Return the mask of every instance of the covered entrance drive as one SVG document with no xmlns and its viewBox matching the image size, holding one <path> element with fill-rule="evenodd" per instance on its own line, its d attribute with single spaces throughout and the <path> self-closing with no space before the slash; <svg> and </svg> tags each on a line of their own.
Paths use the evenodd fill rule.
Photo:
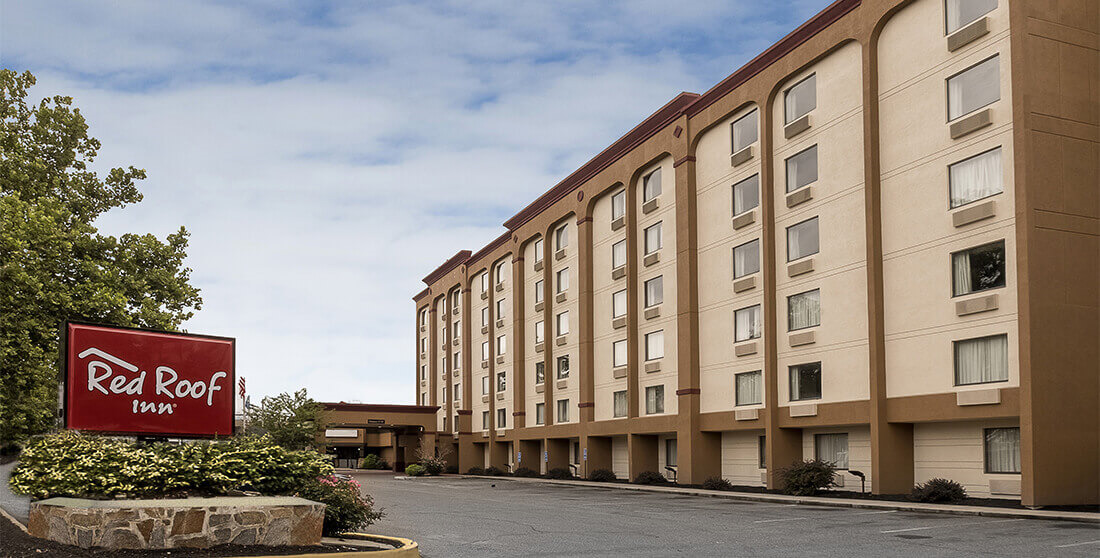
<svg viewBox="0 0 1100 558">
<path fill-rule="evenodd" d="M 323 416 L 326 426 L 322 442 L 328 455 L 332 457 L 334 466 L 339 469 L 358 469 L 363 467 L 365 457 L 372 455 L 385 462 L 392 471 L 403 471 L 408 464 L 416 462 L 416 452 L 423 444 L 430 448 L 436 445 L 436 420 L 437 406 L 419 406 L 346 403 L 323 403 Z"/>
</svg>

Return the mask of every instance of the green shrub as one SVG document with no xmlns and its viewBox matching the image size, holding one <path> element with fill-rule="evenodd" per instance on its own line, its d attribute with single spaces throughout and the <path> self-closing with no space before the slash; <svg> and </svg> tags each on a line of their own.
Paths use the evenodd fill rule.
<svg viewBox="0 0 1100 558">
<path fill-rule="evenodd" d="M 817 459 L 794 463 L 789 467 L 779 471 L 784 493 L 801 496 L 811 496 L 821 491 L 836 485 L 835 477 L 836 469 L 833 463 Z"/>
<path fill-rule="evenodd" d="M 490 466 L 485 469 L 484 474 L 488 476 L 504 476 L 508 473 L 494 466 Z"/>
<path fill-rule="evenodd" d="M 416 477 L 424 475 L 426 472 L 424 467 L 418 464 L 411 464 L 406 467 L 405 472 L 406 476 Z"/>
<path fill-rule="evenodd" d="M 374 511 L 373 500 L 369 495 L 363 494 L 359 483 L 353 479 L 342 479 L 332 475 L 318 478 L 310 482 L 298 492 L 299 497 L 326 504 L 323 532 L 324 536 L 334 536 L 341 533 L 362 529 L 379 520 L 383 515 L 381 511 Z"/>
<path fill-rule="evenodd" d="M 382 470 L 391 468 L 389 464 L 379 456 L 375 454 L 369 454 L 360 460 L 359 467 L 363 469 Z"/>
<path fill-rule="evenodd" d="M 451 465 L 446 468 L 445 472 L 449 474 L 456 474 L 460 471 L 457 465 Z"/>
<path fill-rule="evenodd" d="M 420 459 L 419 463 L 424 469 L 426 474 L 433 476 L 441 474 L 447 467 L 446 461 L 440 457 L 427 457 Z"/>
<path fill-rule="evenodd" d="M 563 468 L 555 468 L 548 470 L 546 477 L 550 479 L 563 480 L 572 479 L 573 475 L 569 468 L 561 467 Z"/>
<path fill-rule="evenodd" d="M 599 482 L 613 482 L 617 480 L 617 476 L 613 471 L 606 469 L 596 469 L 588 475 L 588 480 Z"/>
<path fill-rule="evenodd" d="M 952 480 L 941 478 L 933 478 L 925 483 L 916 485 L 912 492 L 912 499 L 917 501 L 929 503 L 954 503 L 964 500 L 967 496 L 965 490 L 960 483 Z"/>
<path fill-rule="evenodd" d="M 529 478 L 534 477 L 538 477 L 541 475 L 539 473 L 529 468 L 525 467 L 520 467 L 513 472 L 513 476 L 518 477 L 524 477 Z"/>
<path fill-rule="evenodd" d="M 479 466 L 475 466 L 469 468 L 467 472 L 468 475 L 485 475 L 485 469 Z"/>
<path fill-rule="evenodd" d="M 637 484 L 653 485 L 668 484 L 669 481 L 661 474 L 655 471 L 643 471 L 637 475 L 634 481 Z"/>
<path fill-rule="evenodd" d="M 333 472 L 329 459 L 313 450 L 288 451 L 267 438 L 241 437 L 220 441 L 175 444 L 163 442 L 148 443 L 68 432 L 33 438 L 29 441 L 8 483 L 13 491 L 36 498 L 59 496 L 94 498 L 139 497 L 155 498 L 170 495 L 219 495 L 235 490 L 249 490 L 271 495 L 294 493 L 308 482 Z"/>
<path fill-rule="evenodd" d="M 734 489 L 732 483 L 726 479 L 721 477 L 708 477 L 701 486 L 705 489 L 712 490 L 724 490 L 726 491 Z"/>
</svg>

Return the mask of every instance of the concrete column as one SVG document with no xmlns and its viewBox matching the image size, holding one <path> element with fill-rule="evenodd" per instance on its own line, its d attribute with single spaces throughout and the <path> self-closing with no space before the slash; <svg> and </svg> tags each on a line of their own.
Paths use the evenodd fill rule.
<svg viewBox="0 0 1100 558">
<path fill-rule="evenodd" d="M 721 433 L 717 432 L 685 431 L 681 430 L 677 436 L 677 482 L 681 484 L 702 484 L 707 478 L 721 476 Z"/>
<path fill-rule="evenodd" d="M 647 471 L 658 472 L 659 457 L 658 452 L 658 436 L 643 434 L 628 434 L 628 452 L 629 456 L 628 471 L 630 480 L 634 480 L 640 473 Z"/>
<path fill-rule="evenodd" d="M 509 459 L 507 442 L 491 441 L 490 444 L 490 465 L 498 468 L 504 471 L 508 471 L 508 465 Z"/>
<path fill-rule="evenodd" d="M 548 457 L 547 466 L 547 471 L 557 468 L 569 468 L 569 452 L 570 440 L 563 438 L 548 438 L 544 440 Z"/>
<path fill-rule="evenodd" d="M 590 476 L 593 471 L 600 469 L 612 470 L 613 466 L 612 459 L 612 441 L 611 437 L 593 436 L 586 435 L 582 437 L 580 442 L 582 454 L 587 448 L 587 460 L 582 457 L 579 475 L 586 477 Z"/>
<path fill-rule="evenodd" d="M 520 440 L 518 443 L 518 452 L 522 455 L 516 456 L 517 467 L 526 467 L 537 472 L 540 470 L 542 455 L 542 444 L 540 439 L 533 440 Z"/>
<path fill-rule="evenodd" d="M 585 216 L 577 221 L 578 272 L 579 308 L 578 333 L 579 337 L 577 370 L 579 381 L 579 420 L 583 428 L 585 424 L 594 420 L 594 361 L 593 338 L 594 327 L 592 277 L 593 269 L 592 258 L 592 216 Z"/>
</svg>

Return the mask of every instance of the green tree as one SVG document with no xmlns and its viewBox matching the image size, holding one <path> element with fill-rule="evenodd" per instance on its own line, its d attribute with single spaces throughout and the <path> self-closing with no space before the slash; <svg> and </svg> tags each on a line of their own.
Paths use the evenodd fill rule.
<svg viewBox="0 0 1100 558">
<path fill-rule="evenodd" d="M 246 410 L 247 432 L 256 435 L 268 435 L 274 442 L 288 450 L 300 450 L 317 446 L 319 437 L 325 428 L 322 413 L 322 406 L 309 397 L 305 388 L 292 393 L 283 393 L 276 396 L 263 398 L 260 406 L 252 406 Z"/>
<path fill-rule="evenodd" d="M 133 167 L 112 169 L 102 178 L 88 168 L 102 144 L 88 134 L 88 125 L 70 97 L 57 96 L 28 105 L 27 90 L 36 83 L 33 74 L 0 69 L 0 301 L 0 447 L 22 442 L 29 436 L 46 431 L 56 424 L 60 324 L 68 318 L 118 325 L 174 330 L 202 306 L 198 289 L 190 285 L 190 269 L 184 266 L 189 233 L 182 227 L 162 241 L 150 234 L 101 235 L 91 223 L 105 211 L 141 201 L 142 196 L 134 183 L 145 178 L 145 171 Z"/>
</svg>

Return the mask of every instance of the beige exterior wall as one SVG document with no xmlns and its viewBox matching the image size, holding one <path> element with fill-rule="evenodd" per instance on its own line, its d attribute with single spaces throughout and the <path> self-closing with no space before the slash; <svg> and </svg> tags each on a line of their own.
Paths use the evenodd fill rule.
<svg viewBox="0 0 1100 558">
<path fill-rule="evenodd" d="M 592 245 L 593 311 L 593 346 L 594 364 L 593 375 L 594 397 L 594 420 L 599 421 L 614 420 L 614 392 L 627 390 L 627 378 L 615 379 L 613 371 L 613 343 L 620 340 L 626 340 L 628 331 L 626 327 L 615 329 L 613 325 L 612 295 L 627 288 L 627 278 L 612 279 L 612 246 L 621 241 L 627 241 L 626 227 L 612 230 L 612 196 L 620 192 L 625 193 L 625 187 L 620 185 L 610 189 L 595 201 L 592 218 L 593 241 Z"/>
<path fill-rule="evenodd" d="M 471 309 L 470 324 L 471 339 L 466 349 L 471 352 L 469 361 L 471 365 L 470 375 L 472 384 L 470 405 L 472 421 L 471 423 L 472 431 L 488 431 L 483 426 L 483 412 L 490 411 L 490 402 L 485 400 L 485 394 L 491 399 L 494 395 L 494 385 L 490 377 L 488 394 L 483 393 L 483 378 L 489 377 L 489 368 L 482 368 L 482 347 L 484 342 L 489 341 L 490 333 L 482 333 L 482 310 L 489 308 L 490 302 L 488 298 L 482 300 L 481 295 L 482 276 L 488 274 L 487 269 L 475 274 L 469 284 L 470 289 L 469 300 Z M 488 291 L 492 291 L 491 284 Z"/>
<path fill-rule="evenodd" d="M 522 342 L 525 346 L 524 359 L 524 383 L 523 390 L 525 401 L 524 425 L 534 427 L 536 418 L 536 404 L 544 401 L 543 394 L 536 392 L 536 363 L 543 362 L 545 353 L 536 351 L 536 323 L 544 320 L 544 312 L 535 310 L 536 302 L 536 286 L 544 277 L 543 270 L 535 271 L 535 238 L 524 244 L 522 249 L 524 272 L 524 333 Z M 544 347 L 550 337 L 550 323 L 544 322 Z M 544 243 L 542 264 L 546 266 L 546 248 Z"/>
<path fill-rule="evenodd" d="M 922 483 L 936 477 L 947 478 L 960 483 L 971 497 L 1018 498 L 1020 474 L 985 474 L 984 451 L 984 428 L 1017 427 L 1018 421 L 995 421 L 938 423 L 917 424 L 914 428 L 914 470 L 915 482 Z M 990 493 L 990 482 L 1000 483 L 999 494 Z M 1014 488 L 1017 494 L 1007 494 L 1002 492 L 1011 492 Z"/>
<path fill-rule="evenodd" d="M 767 470 L 760 467 L 759 449 L 760 437 L 764 435 L 762 431 L 744 431 L 740 432 L 726 432 L 722 434 L 722 477 L 738 486 L 761 486 L 765 484 L 762 474 Z"/>
<path fill-rule="evenodd" d="M 491 379 L 491 390 L 494 394 L 492 400 L 495 409 L 490 417 L 497 432 L 514 428 L 513 405 L 513 392 L 516 388 L 512 356 L 517 343 L 523 342 L 514 334 L 513 321 L 514 304 L 512 298 L 517 292 L 513 283 L 511 255 L 492 262 L 491 293 L 490 299 L 493 305 L 490 314 L 495 326 L 502 317 L 496 314 L 497 300 L 505 299 L 503 319 L 503 327 L 492 327 L 491 351 L 494 357 L 489 369 L 495 373 Z M 497 375 L 504 371 L 506 378 L 506 387 L 501 400 L 497 389 Z M 506 422 L 503 428 L 496 422 L 499 408 L 505 410 Z M 503 353 L 498 351 L 497 340 L 502 334 L 505 338 L 505 349 Z M 496 285 L 503 279 L 503 291 L 497 291 Z M 503 356 L 503 363 L 497 363 L 499 356 Z"/>
<path fill-rule="evenodd" d="M 554 302 L 547 307 L 552 308 L 552 315 L 547 316 L 547 335 L 549 342 L 554 343 L 553 351 L 554 363 L 547 363 L 547 381 L 554 381 L 552 400 L 547 407 L 547 424 L 573 423 L 579 420 L 579 389 L 581 369 L 580 357 L 578 348 L 580 337 L 579 287 L 581 270 L 578 258 L 580 241 L 575 215 L 569 215 L 551 230 L 556 230 L 564 226 L 568 232 L 568 245 L 565 249 L 565 257 L 558 260 L 556 254 L 558 247 L 554 244 L 550 263 L 551 275 L 551 287 L 550 292 Z M 564 346 L 558 344 L 557 317 L 563 312 L 568 312 L 569 329 Z M 565 269 L 569 270 L 568 288 L 564 292 L 566 300 L 558 303 L 558 272 Z M 564 380 L 557 380 L 557 360 L 563 356 L 569 356 L 570 376 Z M 557 413 L 558 400 L 568 400 L 568 421 L 561 421 Z"/>
<path fill-rule="evenodd" d="M 629 479 L 629 463 L 628 442 L 626 436 L 617 436 L 612 439 L 612 470 L 618 479 Z"/>
<path fill-rule="evenodd" d="M 860 479 L 847 471 L 859 471 L 865 474 L 867 480 L 866 488 L 869 493 L 872 489 L 872 483 L 870 431 L 869 427 L 838 427 L 834 428 L 807 429 L 803 431 L 803 455 L 805 459 L 815 459 L 815 434 L 847 433 L 848 437 L 849 465 L 848 470 L 838 471 L 837 475 L 838 481 L 841 485 L 838 490 L 859 492 L 861 488 Z"/>
</svg>

